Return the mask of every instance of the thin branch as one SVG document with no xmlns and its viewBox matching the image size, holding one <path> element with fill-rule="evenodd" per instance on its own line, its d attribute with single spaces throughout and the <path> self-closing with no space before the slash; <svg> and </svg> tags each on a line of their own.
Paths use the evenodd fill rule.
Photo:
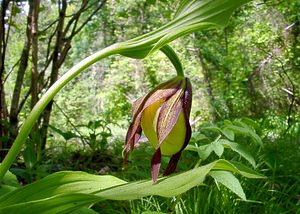
<svg viewBox="0 0 300 214">
<path fill-rule="evenodd" d="M 99 3 L 96 1 L 92 4 L 91 4 L 87 7 L 86 8 L 88 1 L 84 1 L 82 4 L 81 8 L 78 11 L 68 23 L 64 31 L 64 35 L 66 35 L 73 23 L 73 28 L 71 34 L 66 38 L 65 39 L 66 43 L 62 51 L 61 56 L 61 62 L 63 62 L 68 52 L 71 47 L 71 41 L 74 36 L 79 33 L 82 29 L 91 19 L 103 6 L 106 1 L 102 1 L 100 5 L 94 10 L 82 24 L 77 28 L 77 24 L 83 12 L 86 11 L 97 3 Z"/>
<path fill-rule="evenodd" d="M 21 111 L 28 98 L 31 93 L 31 86 L 29 89 L 22 100 L 21 101 L 18 108 L 18 109 L 17 113 L 18 111 L 18 115 Z"/>
<path fill-rule="evenodd" d="M 11 74 L 17 65 L 19 65 L 19 64 L 21 60 L 21 57 L 13 66 L 9 71 L 5 78 L 4 77 L 3 85 L 7 80 L 8 78 Z"/>
<path fill-rule="evenodd" d="M 64 35 L 66 35 L 66 34 L 69 30 L 73 23 L 75 22 L 75 24 L 76 24 L 80 17 L 83 12 L 84 12 L 85 8 L 88 4 L 88 0 L 84 0 L 82 3 L 81 7 L 80 8 L 72 17 L 68 22 L 64 30 Z"/>
<path fill-rule="evenodd" d="M 49 37 L 47 45 L 46 60 L 46 61 L 49 60 L 50 51 L 51 49 L 51 45 L 52 41 L 58 30 L 58 24 L 55 29 L 51 35 Z M 45 64 L 47 64 L 46 62 Z"/>
<path fill-rule="evenodd" d="M 60 20 L 58 19 L 55 20 L 51 23 L 44 29 L 40 31 L 39 32 L 39 33 L 43 33 L 47 31 L 48 31 L 49 27 L 50 28 Z"/>
<path fill-rule="evenodd" d="M 80 137 L 81 140 L 84 145 L 88 144 L 87 143 L 87 142 L 84 141 L 84 137 L 80 131 L 78 129 L 72 122 L 67 114 L 68 113 L 65 113 L 63 109 L 58 105 L 56 101 L 53 101 L 53 102 L 61 113 L 63 114 L 69 124 L 70 124 Z"/>
<path fill-rule="evenodd" d="M 82 29 L 92 18 L 104 5 L 106 1 L 107 0 L 103 0 L 101 3 L 89 16 L 81 25 L 79 28 L 72 32 L 71 36 L 73 37 L 74 36 L 82 30 Z"/>
</svg>

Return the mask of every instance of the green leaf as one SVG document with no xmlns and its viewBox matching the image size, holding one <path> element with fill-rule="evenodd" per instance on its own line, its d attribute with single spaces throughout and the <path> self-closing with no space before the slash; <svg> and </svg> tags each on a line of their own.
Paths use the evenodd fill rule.
<svg viewBox="0 0 300 214">
<path fill-rule="evenodd" d="M 18 181 L 16 176 L 9 171 L 5 174 L 5 175 L 2 181 L 1 180 L 1 184 L 4 184 L 15 187 L 19 187 L 20 185 Z"/>
<path fill-rule="evenodd" d="M 216 155 L 219 155 L 217 156 L 221 157 L 224 151 L 224 149 L 223 145 L 218 142 L 219 141 L 215 141 L 211 143 L 211 146 Z"/>
<path fill-rule="evenodd" d="M 225 171 L 212 171 L 208 174 L 211 176 L 218 182 L 224 185 L 225 186 L 240 197 L 241 199 L 246 200 L 246 197 L 244 192 L 239 181 L 232 173 Z"/>
<path fill-rule="evenodd" d="M 16 189 L 20 186 L 16 177 L 16 176 L 9 171 L 5 174 L 5 175 L 1 183 L 0 184 L 0 194 L 1 196 Z"/>
<path fill-rule="evenodd" d="M 220 133 L 221 133 L 221 129 L 219 127 L 215 126 L 210 126 L 206 127 L 203 127 L 202 130 L 206 130 L 215 132 Z"/>
<path fill-rule="evenodd" d="M 232 141 L 234 141 L 234 138 L 235 136 L 233 131 L 225 127 L 224 129 L 221 129 L 222 134 L 227 138 Z"/>
<path fill-rule="evenodd" d="M 128 183 L 112 176 L 98 176 L 80 172 L 59 172 L 51 175 L 34 183 L 9 193 L 4 197 L 0 197 L 0 213 L 16 213 L 19 209 L 26 213 L 65 213 L 96 202 L 107 199 L 116 200 L 128 200 L 135 199 L 150 195 L 158 195 L 168 197 L 180 194 L 202 183 L 208 173 L 217 162 L 212 163 L 187 172 L 166 178 L 161 178 L 155 186 L 151 180 Z"/>
<path fill-rule="evenodd" d="M 13 193 L 9 194 L 4 198 L 0 197 L 0 207 L 8 204 L 21 203 L 43 199 L 51 197 L 57 195 L 70 192 L 75 193 L 86 193 L 88 194 L 98 190 L 106 189 L 108 188 L 126 183 L 125 181 L 109 175 L 101 176 L 94 175 L 82 172 L 64 171 L 66 172 L 61 172 L 55 173 L 44 178 L 32 184 L 26 186 L 18 190 Z"/>
<path fill-rule="evenodd" d="M 103 200 L 130 200 L 152 195 L 167 197 L 175 196 L 185 192 L 194 187 L 202 184 L 210 171 L 214 169 L 227 170 L 251 177 L 251 171 L 243 168 L 225 160 L 219 160 L 208 164 L 173 176 L 160 178 L 154 186 L 151 180 L 127 183 L 127 182 L 112 176 L 99 176 L 81 172 L 61 172 L 55 173 L 27 186 L 20 188 L 0 197 L 0 213 L 10 214 L 11 213 L 18 213 L 21 209 L 23 213 L 39 213 L 43 214 L 58 213 L 67 213 Z M 260 177 L 253 174 L 252 177 Z"/>
<path fill-rule="evenodd" d="M 210 144 L 206 144 L 208 145 L 197 146 L 189 145 L 184 149 L 186 150 L 193 151 L 197 152 L 199 156 L 202 160 L 206 160 L 212 152 L 213 150 L 213 146 Z"/>
<path fill-rule="evenodd" d="M 17 188 L 12 186 L 3 184 L 4 185 L 0 185 L 0 195 L 5 195 L 5 194 L 17 189 Z"/>
<path fill-rule="evenodd" d="M 214 167 L 214 169 L 230 171 L 236 173 L 238 173 L 247 178 L 260 179 L 264 179 L 267 178 L 263 175 L 262 175 L 254 170 L 249 168 L 242 164 L 238 162 L 223 160 L 219 160 Z"/>
<path fill-rule="evenodd" d="M 144 35 L 119 44 L 118 45 L 118 50 L 121 55 L 140 59 L 145 57 L 162 48 L 170 42 L 181 36 L 200 30 L 205 30 L 218 28 L 222 28 L 226 26 L 233 11 L 240 6 L 250 1 L 248 0 L 233 0 L 229 1 L 213 0 L 183 0 L 180 5 L 173 20 L 156 30 Z"/>
<path fill-rule="evenodd" d="M 207 130 L 216 132 L 222 134 L 227 138 L 228 138 L 228 139 L 233 141 L 234 139 L 234 132 L 228 128 L 226 127 L 223 129 L 220 128 L 216 126 L 209 126 L 211 127 L 207 127 L 203 128 L 203 130 Z"/>
<path fill-rule="evenodd" d="M 48 126 L 54 131 L 62 136 L 65 140 L 65 141 L 69 141 L 67 140 L 78 137 L 77 135 L 70 131 L 65 132 L 59 129 L 58 129 L 55 127 L 51 125 Z"/>
<path fill-rule="evenodd" d="M 224 139 L 221 139 L 218 141 L 222 144 L 227 146 L 247 160 L 253 167 L 256 167 L 256 163 L 255 160 L 251 154 L 247 149 L 246 147 L 240 144 L 232 142 L 229 141 Z"/>
<path fill-rule="evenodd" d="M 68 213 L 78 209 L 89 204 L 92 204 L 100 199 L 96 196 L 91 194 L 75 193 L 66 193 L 64 194 L 56 194 L 51 197 L 43 199 L 31 201 L 16 203 L 18 204 L 12 204 L 9 206 L 4 206 L 0 208 L 0 213 L 8 213 L 6 214 L 20 213 L 20 210 L 22 210 L 22 213 L 39 213 L 43 214 L 64 213 Z M 36 191 L 44 192 L 40 190 L 36 190 Z"/>
<path fill-rule="evenodd" d="M 208 140 L 208 137 L 203 134 L 201 134 L 198 132 L 193 132 L 192 135 L 192 139 L 193 139 L 198 142 L 199 141 Z"/>
<path fill-rule="evenodd" d="M 31 145 L 29 144 L 27 144 L 25 149 L 23 153 L 24 163 L 25 161 L 26 168 L 31 169 L 33 168 L 37 161 L 35 152 L 33 150 Z"/>
<path fill-rule="evenodd" d="M 236 133 L 237 133 L 248 136 L 257 144 L 261 146 L 263 146 L 263 143 L 261 139 L 253 130 L 248 127 L 248 128 L 232 125 L 228 125 L 227 128 L 228 128 L 235 132 Z"/>
</svg>

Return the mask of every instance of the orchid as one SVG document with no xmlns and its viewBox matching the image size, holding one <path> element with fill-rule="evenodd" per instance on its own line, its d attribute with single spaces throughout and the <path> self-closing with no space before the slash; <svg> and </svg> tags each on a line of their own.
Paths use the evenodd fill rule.
<svg viewBox="0 0 300 214">
<path fill-rule="evenodd" d="M 156 150 L 151 161 L 151 173 L 153 182 L 156 184 L 161 163 L 161 155 L 172 156 L 167 167 L 164 172 L 164 175 L 168 175 L 175 171 L 178 162 L 182 152 L 189 142 L 191 135 L 191 128 L 189 123 L 189 119 L 192 99 L 192 90 L 190 80 L 182 76 L 178 76 L 160 85 L 151 91 L 146 95 L 140 98 L 134 103 L 132 108 L 133 120 L 129 128 L 126 136 L 125 149 L 126 152 L 124 160 L 124 164 L 126 164 L 129 152 L 134 149 L 140 138 L 142 131 Z"/>
</svg>

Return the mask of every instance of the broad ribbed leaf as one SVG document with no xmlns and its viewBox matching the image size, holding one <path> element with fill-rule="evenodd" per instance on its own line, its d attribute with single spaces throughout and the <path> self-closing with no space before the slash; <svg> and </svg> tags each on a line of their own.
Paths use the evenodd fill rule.
<svg viewBox="0 0 300 214">
<path fill-rule="evenodd" d="M 234 140 L 234 132 L 230 129 L 226 127 L 227 128 L 222 129 L 216 126 L 208 126 L 210 127 L 205 127 L 201 129 L 203 130 L 207 130 L 215 132 L 222 134 L 227 138 L 232 141 Z"/>
<path fill-rule="evenodd" d="M 100 190 L 109 188 L 115 186 L 125 184 L 126 182 L 113 176 L 107 175 L 103 176 L 99 176 L 86 173 L 82 172 L 77 172 L 68 171 L 62 172 L 55 173 L 44 178 L 40 180 L 33 184 L 27 185 L 26 187 L 18 189 L 17 191 L 11 192 L 4 196 L 0 198 L 0 208 L 9 204 L 23 203 L 25 202 L 38 200 L 53 197 L 53 196 L 70 192 L 71 193 L 85 193 L 89 194 Z"/>
<path fill-rule="evenodd" d="M 179 37 L 201 29 L 221 28 L 226 26 L 233 11 L 243 4 L 249 2 L 249 0 L 185 0 L 181 3 L 174 19 L 165 25 L 156 30 L 144 35 L 119 44 L 119 53 L 125 56 L 136 58 L 144 58 L 157 50 L 162 48 L 168 43 Z"/>
<path fill-rule="evenodd" d="M 225 171 L 213 171 L 208 174 L 211 176 L 215 179 L 215 181 L 220 183 L 224 185 L 225 186 L 244 200 L 246 200 L 246 197 L 242 187 L 239 181 L 232 173 Z"/>
<path fill-rule="evenodd" d="M 227 128 L 222 129 L 220 130 L 225 137 L 232 141 L 234 141 L 234 138 L 235 136 L 233 131 Z"/>
<path fill-rule="evenodd" d="M 254 178 L 264 178 L 255 172 L 253 173 L 248 169 L 224 160 L 220 160 L 180 174 L 158 179 L 157 184 L 153 185 L 151 180 L 128 183 L 112 176 L 102 176 L 92 175 L 82 172 L 63 172 L 55 173 L 37 182 L 18 189 L 0 197 L 0 213 L 11 214 L 18 213 L 21 209 L 23 213 L 64 213 L 72 211 L 84 206 L 104 200 L 130 200 L 152 195 L 157 195 L 165 197 L 175 196 L 203 183 L 206 176 L 212 169 L 226 170 L 234 172 Z"/>
<path fill-rule="evenodd" d="M 71 212 L 89 204 L 99 201 L 99 197 L 92 194 L 74 193 L 65 193 L 63 194 L 55 194 L 54 196 L 44 199 L 25 202 L 9 205 L 11 206 L 1 206 L 0 213 L 11 214 L 21 213 L 28 214 L 26 213 L 41 214 L 52 214 L 56 213 L 63 214 Z M 43 190 L 35 190 L 38 191 L 43 192 Z"/>
</svg>

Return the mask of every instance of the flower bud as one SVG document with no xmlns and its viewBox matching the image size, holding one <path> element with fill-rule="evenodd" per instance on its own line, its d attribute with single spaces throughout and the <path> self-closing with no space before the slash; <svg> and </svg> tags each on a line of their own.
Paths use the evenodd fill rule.
<svg viewBox="0 0 300 214">
<path fill-rule="evenodd" d="M 132 111 L 133 115 L 133 120 L 128 130 L 126 138 L 125 147 L 126 153 L 124 161 L 125 166 L 128 154 L 134 147 L 137 144 L 142 132 L 142 130 L 156 151 L 152 157 L 151 168 L 152 179 L 154 183 L 157 181 L 161 160 L 161 155 L 171 156 L 170 161 L 163 175 L 167 175 L 175 171 L 178 162 L 182 151 L 187 145 L 191 136 L 191 128 L 189 122 L 190 108 L 191 110 L 192 92 L 191 85 L 189 79 L 184 77 L 176 77 L 160 85 L 143 97 L 138 99 L 133 105 Z"/>
</svg>

